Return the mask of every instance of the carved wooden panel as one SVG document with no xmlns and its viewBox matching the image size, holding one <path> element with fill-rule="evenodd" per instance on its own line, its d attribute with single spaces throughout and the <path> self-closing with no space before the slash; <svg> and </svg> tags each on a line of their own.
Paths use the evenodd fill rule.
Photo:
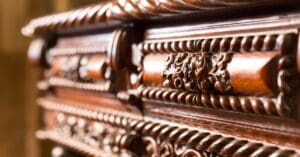
<svg viewBox="0 0 300 157">
<path fill-rule="evenodd" d="M 191 127 L 145 117 L 139 117 L 124 113 L 118 113 L 114 111 L 104 110 L 100 111 L 90 110 L 83 108 L 78 108 L 69 104 L 63 104 L 56 101 L 41 99 L 37 103 L 47 110 L 45 122 L 47 129 L 38 133 L 41 138 L 50 139 L 62 144 L 70 146 L 78 151 L 88 151 L 83 153 L 96 156 L 105 153 L 112 154 L 117 154 L 120 156 L 138 156 L 142 153 L 147 156 L 195 156 L 199 157 L 206 156 L 284 156 L 299 155 L 297 151 L 257 142 L 242 138 L 234 137 L 228 135 L 220 134 L 201 129 Z M 98 150 L 100 148 L 106 152 Z"/>
<path fill-rule="evenodd" d="M 55 46 L 45 52 L 47 61 L 50 67 L 46 75 L 49 86 L 54 86 L 83 89 L 88 90 L 108 92 L 114 92 L 118 89 L 122 89 L 126 87 L 126 84 L 121 84 L 120 81 L 126 79 L 125 68 L 130 66 L 130 62 L 120 59 L 127 55 L 130 57 L 130 53 L 127 54 L 121 53 L 121 50 L 130 52 L 130 45 L 126 44 L 132 39 L 128 39 L 128 30 L 124 29 L 120 29 L 112 32 L 104 32 L 103 34 L 91 35 L 76 37 L 71 37 L 59 38 L 56 42 Z M 113 75 L 120 74 L 118 78 Z"/>
<path fill-rule="evenodd" d="M 136 91 L 138 97 L 142 97 L 146 107 L 153 116 L 163 117 L 168 119 L 173 119 L 168 117 L 173 115 L 168 113 L 166 117 L 160 115 L 164 112 L 154 108 L 155 105 L 165 104 L 160 107 L 186 106 L 194 108 L 211 108 L 214 110 L 224 110 L 238 112 L 294 118 L 296 106 L 295 94 L 297 90 L 297 68 L 296 64 L 298 29 L 299 25 L 286 25 L 285 20 L 290 19 L 283 17 L 275 26 L 270 24 L 274 21 L 270 18 L 259 19 L 254 22 L 244 21 L 199 25 L 194 25 L 182 27 L 178 26 L 163 28 L 154 28 L 145 31 L 145 40 L 138 45 L 143 54 L 140 66 L 140 86 Z M 230 122 L 239 123 L 238 120 L 227 120 Z M 163 109 L 167 112 L 172 112 L 172 109 Z M 189 112 L 179 111 L 182 114 L 189 114 Z M 205 118 L 214 118 L 212 115 Z"/>
<path fill-rule="evenodd" d="M 43 17 L 33 20 L 22 30 L 25 35 L 37 35 L 29 50 L 29 57 L 32 62 L 39 63 L 44 72 L 42 80 L 37 84 L 42 96 L 36 102 L 44 111 L 44 127 L 36 133 L 39 138 L 51 140 L 72 152 L 89 156 L 117 156 L 186 157 L 195 156 L 199 157 L 252 156 L 300 156 L 299 95 L 299 42 L 300 14 L 293 10 L 268 13 L 264 10 L 254 7 L 261 5 L 272 10 L 272 4 L 267 1 L 232 0 L 228 1 L 189 1 L 181 0 L 173 1 L 126 0 L 122 1 L 111 1 L 77 10 Z M 260 10 L 260 14 L 250 15 L 241 12 L 238 18 L 224 18 L 225 14 L 233 13 L 236 8 L 247 8 Z M 209 13 L 212 19 L 198 19 Z M 224 13 L 221 18 L 213 13 Z M 274 4 L 287 4 L 287 2 L 274 2 Z M 195 20 L 187 22 L 185 18 Z"/>
<path fill-rule="evenodd" d="M 202 37 L 201 33 L 197 36 L 192 36 L 188 31 L 183 35 L 177 35 L 175 41 L 172 33 L 168 33 L 168 37 L 164 37 L 164 32 L 159 33 L 159 29 L 157 29 L 153 38 L 150 30 L 144 42 L 140 43 L 139 47 L 144 54 L 142 63 L 140 95 L 146 99 L 168 101 L 187 105 L 229 110 L 241 112 L 280 116 L 290 116 L 293 104 L 292 94 L 297 83 L 296 77 L 297 73 L 295 60 L 296 52 L 298 31 L 296 29 L 280 30 L 269 32 L 263 32 L 255 29 L 243 30 L 246 34 L 238 33 L 226 33 L 226 26 L 221 33 L 206 37 Z M 189 32 L 195 32 L 192 28 Z M 209 34 L 210 29 L 205 33 Z M 154 62 L 157 66 L 153 66 Z"/>
</svg>

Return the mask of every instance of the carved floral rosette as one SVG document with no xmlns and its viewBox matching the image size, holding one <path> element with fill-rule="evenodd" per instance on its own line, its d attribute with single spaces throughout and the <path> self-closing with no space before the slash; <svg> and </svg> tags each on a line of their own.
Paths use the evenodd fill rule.
<svg viewBox="0 0 300 157">
<path fill-rule="evenodd" d="M 233 53 L 208 54 L 210 53 L 180 53 L 178 54 L 173 54 L 169 55 L 166 61 L 166 67 L 162 73 L 164 79 L 163 86 L 173 88 L 180 89 L 193 92 L 207 93 L 211 93 L 211 91 L 217 91 L 223 93 L 228 91 L 231 89 L 229 81 L 229 74 L 226 70 L 226 63 L 230 62 L 231 57 Z"/>
</svg>

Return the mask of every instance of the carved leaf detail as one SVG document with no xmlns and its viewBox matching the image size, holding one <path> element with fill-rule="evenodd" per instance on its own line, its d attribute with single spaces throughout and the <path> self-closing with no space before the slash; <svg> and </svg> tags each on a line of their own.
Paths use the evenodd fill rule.
<svg viewBox="0 0 300 157">
<path fill-rule="evenodd" d="M 210 93 L 215 91 L 223 93 L 229 91 L 231 88 L 229 81 L 230 77 L 228 71 L 226 70 L 227 64 L 231 61 L 232 53 L 219 53 L 215 54 L 207 53 L 178 53 L 176 54 L 170 54 L 166 61 L 166 68 L 163 70 L 162 75 L 164 79 L 163 86 L 167 87 L 195 92 Z"/>
</svg>

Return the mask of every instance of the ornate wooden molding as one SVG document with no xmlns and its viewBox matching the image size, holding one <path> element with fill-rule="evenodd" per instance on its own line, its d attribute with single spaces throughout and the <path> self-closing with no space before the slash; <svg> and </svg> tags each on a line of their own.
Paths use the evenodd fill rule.
<svg viewBox="0 0 300 157">
<path fill-rule="evenodd" d="M 224 0 L 212 1 L 208 0 L 198 1 L 188 1 L 184 0 L 168 1 L 159 0 L 155 1 L 147 0 L 114 0 L 116 1 L 109 2 L 87 7 L 80 9 L 63 13 L 55 14 L 46 16 L 32 20 L 29 24 L 22 29 L 22 34 L 29 36 L 43 32 L 50 31 L 54 31 L 60 29 L 70 28 L 74 28 L 79 26 L 94 25 L 100 23 L 105 23 L 110 21 L 119 20 L 124 21 L 149 18 L 159 16 L 165 16 L 175 14 L 193 12 L 201 10 L 214 9 L 222 7 L 229 7 L 235 5 L 244 5 L 248 4 L 259 3 L 259 1 L 243 0 L 242 1 L 238 0 Z"/>
<path fill-rule="evenodd" d="M 36 135 L 39 139 L 46 140 L 50 140 L 56 142 L 65 146 L 66 147 L 70 148 L 86 155 L 93 156 L 99 156 L 104 154 L 110 156 L 112 156 L 114 155 L 112 154 L 105 153 L 105 152 L 99 149 L 95 148 L 92 147 L 84 143 L 79 142 L 76 140 L 72 138 L 68 137 L 63 137 L 56 132 L 54 131 L 45 131 L 41 130 L 37 132 Z M 114 156 L 115 157 L 117 157 L 118 156 Z"/>
<path fill-rule="evenodd" d="M 48 82 L 49 86 L 58 87 L 76 88 L 79 89 L 87 90 L 91 91 L 106 92 L 110 91 L 112 87 L 110 82 L 106 82 L 96 83 L 83 83 L 70 80 L 62 78 L 55 77 L 51 77 L 47 82 Z"/>
<path fill-rule="evenodd" d="M 44 111 L 44 128 L 36 133 L 40 139 L 47 139 L 88 156 L 157 157 L 226 157 L 230 156 L 241 157 L 247 156 L 264 157 L 300 156 L 299 111 L 299 88 L 300 58 L 299 39 L 300 17 L 299 8 L 291 6 L 300 3 L 295 1 L 247 0 L 114 0 L 75 10 L 34 19 L 22 29 L 24 35 L 39 37 L 31 44 L 30 53 L 32 61 L 43 63 L 43 81 L 38 84 L 42 97 L 36 102 Z"/>
<path fill-rule="evenodd" d="M 95 80 L 93 81 L 102 80 L 107 80 L 111 79 L 112 76 L 111 75 L 112 72 L 110 67 L 108 67 L 108 64 L 105 58 L 101 57 L 95 57 L 83 56 L 81 59 L 78 71 L 80 79 L 86 81 L 90 81 Z"/>
<path fill-rule="evenodd" d="M 189 154 L 201 156 L 201 154 L 206 153 L 224 156 L 295 156 L 299 155 L 297 150 L 283 148 L 265 143 L 261 143 L 241 138 L 210 132 L 204 130 L 169 122 L 153 120 L 155 119 L 145 117 L 136 119 L 135 116 L 121 116 L 125 113 L 109 112 L 108 110 L 104 111 L 95 111 L 83 108 L 79 108 L 71 105 L 59 103 L 45 99 L 39 99 L 38 104 L 42 106 L 44 109 L 65 114 L 70 114 L 72 118 L 78 119 L 75 117 L 79 116 L 78 120 L 91 121 L 97 121 L 97 123 L 101 123 L 112 126 L 114 128 L 125 129 L 128 135 L 132 133 L 141 137 L 148 147 L 144 148 L 152 155 L 156 155 L 160 156 L 164 154 L 176 153 L 181 150 L 186 153 L 179 153 L 179 155 Z M 75 126 L 81 124 L 75 120 L 74 122 Z M 169 156 L 176 156 L 175 154 Z"/>
<path fill-rule="evenodd" d="M 54 76 L 58 76 L 67 79 L 71 80 L 76 81 L 80 79 L 79 76 L 78 70 L 81 58 L 80 56 L 76 55 L 77 56 L 63 57 L 56 59 L 54 59 L 51 64 L 51 74 Z"/>
<path fill-rule="evenodd" d="M 106 49 L 105 47 L 100 46 L 98 47 L 80 47 L 64 48 L 53 48 L 49 50 L 48 51 L 49 56 L 47 57 L 54 57 L 61 56 L 74 55 L 91 54 L 96 54 L 101 53 L 105 54 L 107 50 Z"/>
<path fill-rule="evenodd" d="M 117 89 L 123 89 L 125 85 L 119 82 L 127 80 L 124 69 L 131 66 L 130 60 L 124 60 L 124 56 L 131 57 L 130 49 L 130 45 L 133 39 L 130 35 L 135 35 L 128 33 L 132 30 L 126 29 L 117 29 L 117 30 L 109 32 L 105 34 L 100 34 L 76 37 L 74 38 L 66 37 L 58 40 L 56 46 L 47 51 L 47 60 L 50 67 L 46 77 L 48 80 L 50 86 L 56 86 L 96 91 L 116 92 Z M 123 53 L 123 51 L 130 52 L 128 53 Z M 73 45 L 71 47 L 67 45 Z"/>
<path fill-rule="evenodd" d="M 183 36 L 182 39 L 173 39 L 172 36 L 165 38 L 163 33 L 155 38 L 147 39 L 151 34 L 147 34 L 145 41 L 139 44 L 139 48 L 143 52 L 142 61 L 140 64 L 140 85 L 146 88 L 145 93 L 152 93 L 139 96 L 153 100 L 163 100 L 193 106 L 194 104 L 216 108 L 245 112 L 265 114 L 285 117 L 291 115 L 291 108 L 293 108 L 293 94 L 291 94 L 295 89 L 297 74 L 295 56 L 296 55 L 297 37 L 298 32 L 292 29 L 289 30 L 280 30 L 272 32 L 267 32 L 255 31 L 242 36 L 243 32 L 239 32 L 239 34 L 222 32 L 213 35 L 217 37 L 197 37 Z M 219 97 L 216 93 L 225 93 L 235 96 L 237 101 L 226 102 L 214 101 L 219 99 L 211 99 Z M 266 60 L 263 64 L 258 63 L 254 66 L 244 65 L 243 61 L 256 60 Z M 159 89 L 161 86 L 175 89 L 179 92 L 171 91 L 181 98 L 174 97 L 170 98 L 166 95 L 172 92 L 163 88 Z M 196 103 L 196 92 L 200 95 L 210 95 L 211 100 L 206 99 L 200 100 Z M 244 86 L 243 82 L 254 85 L 261 81 L 260 88 L 248 86 Z M 273 67 L 278 66 L 278 69 L 272 70 L 268 67 Z M 162 62 L 162 58 L 166 58 L 168 56 L 167 61 Z M 244 81 L 242 75 L 248 76 Z M 261 75 L 259 79 L 254 79 L 254 77 Z M 261 74 L 267 70 L 269 74 Z M 272 79 L 274 75 L 277 75 L 277 79 Z M 230 107 L 224 107 L 227 105 L 234 105 Z M 238 69 L 240 65 L 244 69 Z M 155 68 L 150 66 L 156 64 Z M 166 96 L 161 96 L 163 92 Z M 247 66 L 252 68 L 245 69 Z M 146 89 L 149 85 L 150 89 Z M 201 76 L 199 71 L 202 71 Z M 276 102 L 273 101 L 277 98 Z"/>
<path fill-rule="evenodd" d="M 140 48 L 143 53 L 141 60 L 139 79 L 142 86 L 158 87 L 162 86 L 179 90 L 177 94 L 180 98 L 171 97 L 163 99 L 161 93 L 168 93 L 165 89 L 155 89 L 158 96 L 148 96 L 148 94 L 142 94 L 140 98 L 145 98 L 155 100 L 166 100 L 192 106 L 204 106 L 220 109 L 230 110 L 249 113 L 256 113 L 283 117 L 290 116 L 291 110 L 293 106 L 293 97 L 292 92 L 295 88 L 297 71 L 294 59 L 295 55 L 296 37 L 296 33 L 286 33 L 285 30 L 283 34 L 269 33 L 254 34 L 243 37 L 239 36 L 235 37 L 230 36 L 222 38 L 207 38 L 177 41 L 149 42 L 152 44 L 146 44 L 140 43 Z M 64 77 L 62 78 L 49 78 L 49 85 L 97 91 L 108 91 L 116 92 L 112 86 L 113 76 L 112 66 L 116 70 L 120 69 L 121 65 L 128 65 L 128 63 L 120 63 L 121 56 L 120 52 L 122 48 L 117 46 L 117 48 L 109 49 L 107 54 L 97 54 L 97 55 L 80 52 L 73 54 L 56 54 L 52 61 L 52 69 L 54 76 Z M 263 63 L 257 63 L 256 67 L 245 72 L 244 69 L 236 70 L 241 60 L 253 60 L 252 56 L 257 56 L 257 60 L 265 58 Z M 250 82 L 253 73 L 260 75 L 258 80 L 256 74 L 253 78 L 252 82 L 260 82 L 260 88 L 239 86 L 239 82 L 245 81 Z M 115 40 L 111 45 L 118 45 L 120 40 L 129 33 L 121 30 L 115 32 Z M 226 93 L 231 95 L 236 99 L 218 99 L 220 93 Z M 161 62 L 162 67 L 154 68 L 145 63 L 153 60 L 157 66 Z M 273 71 L 267 68 L 277 66 L 279 70 Z M 247 80 L 242 80 L 241 75 L 248 75 Z M 196 96 L 190 95 L 203 95 L 196 101 Z M 230 69 L 230 64 L 234 64 L 234 69 Z M 158 76 L 162 81 L 154 81 Z M 262 73 L 266 68 L 269 73 Z M 147 69 L 150 68 L 154 69 L 154 72 Z M 277 80 L 272 76 L 277 75 Z M 278 100 L 274 101 L 276 95 Z M 159 53 L 154 53 L 157 49 Z M 204 95 L 209 98 L 204 99 Z M 247 74 L 252 70 L 250 75 Z"/>
<path fill-rule="evenodd" d="M 231 59 L 232 53 L 220 53 L 216 54 L 202 53 L 191 54 L 185 53 L 178 53 L 169 55 L 166 61 L 166 68 L 163 70 L 162 75 L 164 79 L 163 86 L 190 91 L 198 91 L 202 93 L 207 93 L 213 90 L 220 92 L 228 92 L 231 88 L 229 81 L 229 73 L 226 69 L 227 64 Z"/>
<path fill-rule="evenodd" d="M 51 77 L 59 77 L 63 79 L 67 79 L 71 81 L 75 81 L 79 83 L 90 83 L 102 81 L 102 82 L 109 81 L 112 79 L 112 73 L 113 73 L 111 69 L 108 65 L 108 62 L 106 57 L 97 55 L 92 56 L 88 55 L 88 56 L 84 55 L 80 56 L 81 55 L 72 55 L 74 56 L 62 57 L 57 57 L 53 59 L 52 60 L 50 65 L 51 67 L 50 71 L 51 73 Z"/>
<path fill-rule="evenodd" d="M 205 107 L 209 108 L 229 110 L 233 111 L 249 113 L 263 114 L 276 116 L 280 116 L 285 114 L 286 106 L 278 105 L 275 98 L 258 97 L 244 96 L 234 96 L 211 94 L 200 94 L 191 92 L 187 92 L 170 89 L 154 87 L 139 87 L 138 92 L 139 96 L 149 100 L 155 101 L 156 100 L 169 102 L 173 102 L 177 103 L 181 105 L 185 105 L 193 107 Z"/>
<path fill-rule="evenodd" d="M 139 46 L 142 51 L 147 54 L 150 53 L 167 53 L 190 52 L 242 52 L 265 51 L 271 51 L 277 49 L 276 45 L 276 41 L 279 40 L 279 35 L 270 33 L 271 34 L 265 33 L 267 34 L 249 35 L 231 35 L 223 37 L 209 38 L 204 38 L 198 37 L 194 39 L 184 39 L 180 40 L 168 39 L 169 38 L 151 41 L 151 40 L 144 42 L 140 43 Z"/>
<path fill-rule="evenodd" d="M 297 63 L 296 59 L 297 51 L 297 44 L 294 43 L 299 35 L 293 34 L 288 34 L 284 36 L 281 36 L 281 39 L 279 43 L 278 41 L 278 45 L 281 49 L 280 50 L 281 57 L 279 61 L 278 62 L 278 68 L 277 83 L 279 88 L 279 92 L 277 96 L 277 104 L 283 107 L 287 113 L 291 113 L 291 108 L 294 107 L 295 103 L 295 92 L 296 88 L 299 84 L 297 71 Z"/>
</svg>

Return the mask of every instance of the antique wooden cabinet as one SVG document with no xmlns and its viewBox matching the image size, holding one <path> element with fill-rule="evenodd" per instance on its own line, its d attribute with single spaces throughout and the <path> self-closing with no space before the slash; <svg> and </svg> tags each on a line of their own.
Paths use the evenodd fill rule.
<svg viewBox="0 0 300 157">
<path fill-rule="evenodd" d="M 63 149 L 55 148 L 52 156 L 96 156 L 111 157 L 116 156 L 127 157 L 213 157 L 217 156 L 254 157 L 275 157 L 300 156 L 300 101 L 299 92 L 300 56 L 299 42 L 300 14 L 300 1 L 252 0 L 115 0 L 97 4 L 80 9 L 47 16 L 35 19 L 22 29 L 22 34 L 34 37 L 28 52 L 29 60 L 43 69 L 43 76 L 37 86 L 40 91 L 40 96 L 37 100 L 37 105 L 43 109 L 43 118 L 44 126 L 36 134 L 38 138 L 52 141 Z"/>
</svg>

